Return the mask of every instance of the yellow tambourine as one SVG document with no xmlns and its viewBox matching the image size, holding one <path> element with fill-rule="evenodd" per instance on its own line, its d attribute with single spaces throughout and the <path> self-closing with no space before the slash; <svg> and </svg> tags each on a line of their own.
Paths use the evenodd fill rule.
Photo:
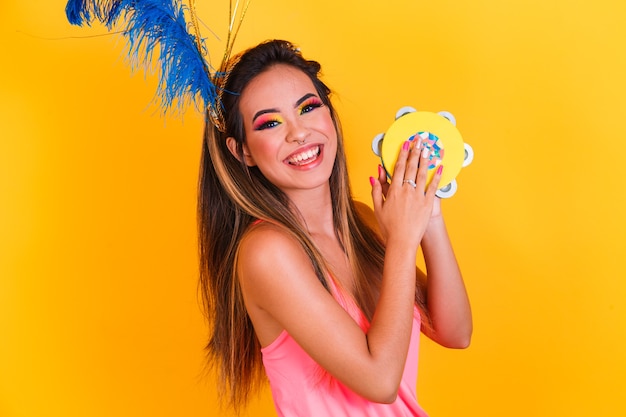
<svg viewBox="0 0 626 417">
<path fill-rule="evenodd" d="M 455 194 L 457 188 L 456 177 L 462 168 L 470 164 L 473 159 L 473 151 L 470 145 L 466 144 L 456 126 L 456 120 L 452 114 L 444 111 L 437 113 L 418 111 L 411 107 L 403 107 L 396 114 L 396 119 L 386 132 L 376 136 L 372 143 L 372 151 L 381 158 L 382 164 L 390 177 L 393 175 L 393 170 L 402 145 L 406 141 L 412 141 L 420 137 L 424 146 L 430 150 L 430 161 L 427 184 L 431 180 L 437 166 L 444 165 L 442 176 L 440 184 L 445 184 L 437 191 L 436 195 L 441 198 L 448 198 Z"/>
</svg>

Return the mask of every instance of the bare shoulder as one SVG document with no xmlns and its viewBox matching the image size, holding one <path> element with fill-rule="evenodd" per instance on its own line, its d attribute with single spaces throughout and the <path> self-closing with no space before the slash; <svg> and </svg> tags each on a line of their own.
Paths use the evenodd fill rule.
<svg viewBox="0 0 626 417">
<path fill-rule="evenodd" d="M 298 240 L 282 227 L 265 222 L 254 226 L 247 232 L 240 244 L 237 262 L 238 275 L 244 291 L 244 296 L 258 306 L 264 308 L 277 297 L 284 296 L 297 290 L 296 286 L 306 286 L 319 284 L 309 257 Z M 294 279 L 296 275 L 298 279 Z"/>
<path fill-rule="evenodd" d="M 268 222 L 263 222 L 252 227 L 243 238 L 240 244 L 239 253 L 239 265 L 247 270 L 260 268 L 264 269 L 269 266 L 276 266 L 275 261 L 284 261 L 286 254 L 298 257 L 306 255 L 298 241 L 282 227 Z"/>
</svg>

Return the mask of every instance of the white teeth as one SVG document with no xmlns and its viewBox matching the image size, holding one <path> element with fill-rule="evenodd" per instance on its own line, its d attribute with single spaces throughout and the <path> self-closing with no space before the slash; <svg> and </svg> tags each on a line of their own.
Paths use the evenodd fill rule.
<svg viewBox="0 0 626 417">
<path fill-rule="evenodd" d="M 319 146 L 316 147 L 311 149 L 307 151 L 289 158 L 288 162 L 292 164 L 299 164 L 315 157 L 319 154 L 320 150 Z"/>
</svg>

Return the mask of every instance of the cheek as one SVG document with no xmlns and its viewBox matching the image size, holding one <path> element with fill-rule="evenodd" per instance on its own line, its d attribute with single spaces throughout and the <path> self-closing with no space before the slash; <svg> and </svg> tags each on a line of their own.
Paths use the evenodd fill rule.
<svg viewBox="0 0 626 417">
<path fill-rule="evenodd" d="M 325 126 L 325 129 L 329 137 L 336 137 L 337 134 L 336 133 L 335 127 L 332 121 L 332 119 L 328 119 Z"/>
<path fill-rule="evenodd" d="M 337 134 L 334 123 L 330 117 L 329 117 L 324 120 L 324 121 L 322 129 L 323 130 L 325 135 L 326 136 L 330 139 L 329 140 L 333 145 L 335 149 L 337 146 L 338 139 L 337 138 Z"/>
<path fill-rule="evenodd" d="M 326 134 L 330 137 L 336 138 L 337 134 L 336 129 L 329 111 L 328 113 L 327 111 L 323 120 L 324 130 L 328 133 Z"/>
<path fill-rule="evenodd" d="M 275 160 L 275 156 L 277 152 L 276 146 L 273 141 L 265 141 L 261 140 L 257 141 L 251 140 L 248 144 L 248 148 L 251 155 L 257 165 L 263 165 L 264 161 Z"/>
</svg>

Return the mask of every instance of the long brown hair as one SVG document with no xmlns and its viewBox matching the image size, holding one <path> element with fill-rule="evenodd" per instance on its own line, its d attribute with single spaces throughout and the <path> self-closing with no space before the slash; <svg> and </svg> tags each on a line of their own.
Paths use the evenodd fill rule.
<svg viewBox="0 0 626 417">
<path fill-rule="evenodd" d="M 355 299 L 368 319 L 372 318 L 382 275 L 384 255 L 384 245 L 379 237 L 360 216 L 351 197 L 343 139 L 338 118 L 330 100 L 330 90 L 319 78 L 320 66 L 317 62 L 304 59 L 298 50 L 288 41 L 272 40 L 260 44 L 237 57 L 238 61 L 229 72 L 221 103 L 226 125 L 225 133 L 219 130 L 207 120 L 203 142 L 199 184 L 198 217 L 200 268 L 200 288 L 210 327 L 210 336 L 207 348 L 210 363 L 217 368 L 221 392 L 235 410 L 246 404 L 250 394 L 264 381 L 260 345 L 246 311 L 237 275 L 237 255 L 241 238 L 254 220 L 261 219 L 279 225 L 302 245 L 321 284 L 328 290 L 327 278 L 329 268 L 292 208 L 286 195 L 264 177 L 256 167 L 249 167 L 244 162 L 242 146 L 246 140 L 239 104 L 241 93 L 252 79 L 277 64 L 286 64 L 303 71 L 312 81 L 321 100 L 329 108 L 338 136 L 337 155 L 329 181 L 333 206 L 333 217 L 336 234 L 346 253 L 356 277 Z M 239 158 L 233 157 L 226 144 L 226 137 L 235 137 Z M 423 308 L 422 290 L 416 290 L 416 301 Z"/>
</svg>

